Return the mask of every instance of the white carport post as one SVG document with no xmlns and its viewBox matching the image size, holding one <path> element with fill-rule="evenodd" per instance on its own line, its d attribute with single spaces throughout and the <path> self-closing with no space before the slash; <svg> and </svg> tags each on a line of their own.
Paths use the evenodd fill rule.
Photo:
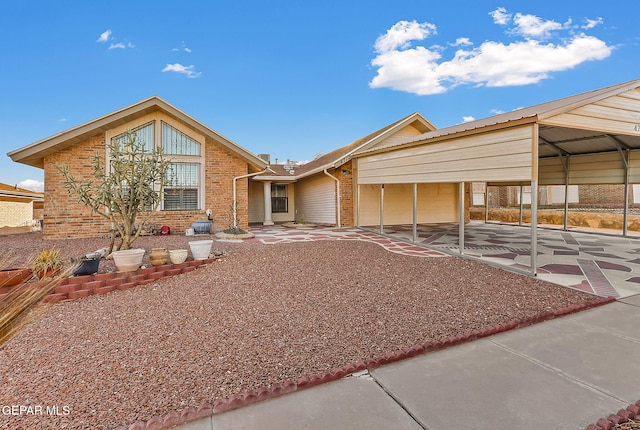
<svg viewBox="0 0 640 430">
<path fill-rule="evenodd" d="M 379 206 L 380 212 L 379 216 L 380 220 L 380 224 L 379 229 L 380 227 L 380 233 L 383 234 L 384 232 L 383 228 L 384 224 L 384 184 L 380 184 L 380 202 Z"/>
<path fill-rule="evenodd" d="M 521 182 L 519 189 L 519 198 L 520 202 L 519 209 L 519 226 L 522 226 L 523 222 L 523 195 L 524 197 L 523 190 L 523 186 Z"/>
<path fill-rule="evenodd" d="M 464 182 L 460 182 L 459 185 L 459 251 L 460 255 L 464 254 L 464 215 L 465 211 L 464 204 Z"/>
<path fill-rule="evenodd" d="M 413 235 L 413 242 L 416 243 L 417 241 L 417 183 L 413 183 L 413 226 L 412 224 L 413 231 L 412 229 Z"/>
<path fill-rule="evenodd" d="M 538 204 L 538 185 L 536 180 L 532 180 L 531 183 L 531 265 L 531 275 L 536 277 L 537 273 L 537 240 Z"/>
</svg>

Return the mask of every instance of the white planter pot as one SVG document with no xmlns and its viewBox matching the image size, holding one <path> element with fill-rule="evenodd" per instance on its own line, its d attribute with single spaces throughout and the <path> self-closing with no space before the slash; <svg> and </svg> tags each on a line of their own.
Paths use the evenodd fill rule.
<svg viewBox="0 0 640 430">
<path fill-rule="evenodd" d="M 178 249 L 174 250 L 170 250 L 169 252 L 169 256 L 170 260 L 173 264 L 180 264 L 186 261 L 186 259 L 188 255 L 188 250 L 186 249 Z"/>
<path fill-rule="evenodd" d="M 139 248 L 138 249 L 122 250 L 116 251 L 112 253 L 114 261 L 119 271 L 124 272 L 134 271 L 138 269 L 142 263 L 142 260 L 145 253 L 145 249 Z"/>
<path fill-rule="evenodd" d="M 201 240 L 199 241 L 193 241 L 189 242 L 190 247 L 192 255 L 195 260 L 203 260 L 208 258 L 211 252 L 211 248 L 214 240 Z"/>
</svg>

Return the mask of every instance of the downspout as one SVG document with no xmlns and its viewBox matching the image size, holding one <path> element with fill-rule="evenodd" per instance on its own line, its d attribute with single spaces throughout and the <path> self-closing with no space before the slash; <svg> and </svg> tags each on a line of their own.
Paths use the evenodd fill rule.
<svg viewBox="0 0 640 430">
<path fill-rule="evenodd" d="M 270 172 L 275 174 L 275 172 L 268 167 L 264 170 L 259 172 L 238 176 L 233 178 L 233 217 L 234 229 L 237 229 L 237 202 L 236 181 L 239 179 L 247 178 L 265 173 Z"/>
<path fill-rule="evenodd" d="M 327 169 L 323 169 L 323 173 L 335 181 L 336 183 L 337 216 L 337 227 L 341 227 L 341 204 L 340 187 L 340 183 L 339 179 L 328 173 Z"/>
</svg>

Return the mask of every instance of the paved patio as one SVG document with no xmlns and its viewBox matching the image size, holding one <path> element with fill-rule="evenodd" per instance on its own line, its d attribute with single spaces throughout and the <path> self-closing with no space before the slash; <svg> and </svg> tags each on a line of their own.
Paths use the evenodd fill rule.
<svg viewBox="0 0 640 430">
<path fill-rule="evenodd" d="M 578 289 L 604 297 L 612 296 L 618 298 L 626 297 L 640 293 L 640 239 L 619 237 L 597 234 L 538 228 L 538 277 L 549 282 Z M 266 244 L 318 240 L 364 240 L 379 244 L 391 252 L 422 257 L 439 257 L 458 254 L 458 225 L 451 223 L 418 226 L 418 240 L 416 244 L 411 243 L 412 226 L 386 226 L 383 234 L 356 228 L 337 228 L 291 229 L 280 226 L 252 227 L 251 231 L 256 235 L 256 239 Z M 484 262 L 522 271 L 530 268 L 530 227 L 502 225 L 473 221 L 465 226 L 465 256 Z"/>
</svg>

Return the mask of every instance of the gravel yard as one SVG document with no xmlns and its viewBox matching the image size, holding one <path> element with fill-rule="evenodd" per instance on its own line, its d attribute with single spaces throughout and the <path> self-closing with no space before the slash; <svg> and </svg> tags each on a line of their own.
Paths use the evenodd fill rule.
<svg viewBox="0 0 640 430">
<path fill-rule="evenodd" d="M 0 415 L 1 429 L 109 429 L 226 398 L 235 394 L 362 361 L 402 348 L 575 304 L 598 299 L 593 296 L 459 258 L 423 258 L 392 254 L 374 243 L 342 240 L 266 245 L 253 241 L 238 244 L 214 242 L 214 248 L 226 252 L 225 258 L 186 274 L 131 289 L 49 306 L 0 350 L 0 397 L 3 405 L 59 406 L 60 416 L 22 415 Z M 38 233 L 18 236 L 0 237 L 0 249 L 19 262 L 43 248 L 55 245 L 66 255 L 76 257 L 107 245 L 105 240 L 43 241 Z M 140 237 L 135 247 L 186 248 L 187 236 Z M 102 262 L 101 271 L 114 270 L 111 262 Z"/>
</svg>

